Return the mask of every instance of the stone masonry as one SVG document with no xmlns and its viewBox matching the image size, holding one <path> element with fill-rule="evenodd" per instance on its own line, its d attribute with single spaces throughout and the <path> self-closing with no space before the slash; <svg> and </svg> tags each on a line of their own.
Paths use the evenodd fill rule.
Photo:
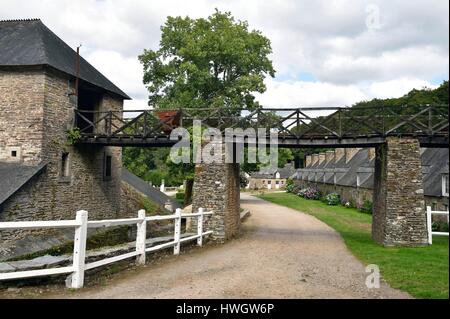
<svg viewBox="0 0 450 319">
<path fill-rule="evenodd" d="M 193 191 L 193 212 L 197 212 L 199 207 L 203 207 L 205 211 L 214 211 L 212 217 L 205 219 L 205 227 L 213 230 L 212 239 L 219 242 L 222 242 L 235 236 L 239 233 L 240 225 L 239 172 L 239 164 L 222 163 L 206 164 L 196 164 Z"/>
<path fill-rule="evenodd" d="M 386 246 L 418 246 L 427 244 L 427 236 L 426 217 L 424 211 L 424 195 L 421 170 L 420 147 L 418 140 L 411 138 L 404 138 L 388 137 L 386 143 L 376 148 L 374 192 L 373 209 L 372 236 L 375 241 Z"/>
<path fill-rule="evenodd" d="M 48 163 L 46 171 L 29 183 L 10 198 L 0 208 L 0 221 L 43 220 L 73 219 L 77 210 L 83 209 L 89 211 L 89 219 L 116 218 L 120 216 L 121 164 L 121 149 L 116 147 L 80 146 L 68 145 L 66 131 L 73 126 L 74 110 L 77 106 L 75 97 L 67 95 L 73 91 L 73 79 L 63 73 L 50 68 L 41 67 L 34 69 L 13 69 L 0 71 L 0 161 L 12 161 L 8 156 L 12 148 L 19 150 L 20 156 L 13 161 L 19 161 L 23 165 L 35 165 L 41 162 Z M 41 233 L 34 231 L 19 231 L 9 232 L 1 231 L 0 236 L 0 255 L 15 255 L 16 244 Z M 102 100 L 99 106 L 99 110 L 121 110 L 124 99 L 104 91 Z M 104 174 L 104 164 L 106 154 L 112 157 L 112 177 L 105 179 Z M 68 153 L 69 175 L 61 177 L 61 158 L 63 153 Z M 45 232 L 46 236 L 52 232 Z M 22 246 L 27 245 L 23 241 Z"/>
</svg>

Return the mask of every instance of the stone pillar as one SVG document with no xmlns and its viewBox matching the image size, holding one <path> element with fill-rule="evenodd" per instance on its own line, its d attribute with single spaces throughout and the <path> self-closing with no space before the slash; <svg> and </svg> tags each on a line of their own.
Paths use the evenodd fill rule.
<svg viewBox="0 0 450 319">
<path fill-rule="evenodd" d="M 240 192 L 239 183 L 239 164 L 235 163 L 223 163 L 205 164 L 196 164 L 193 191 L 193 212 L 197 212 L 199 207 L 203 207 L 205 211 L 214 211 L 214 215 L 205 218 L 205 227 L 209 230 L 213 230 L 212 239 L 219 242 L 222 242 L 235 236 L 239 233 L 240 225 L 240 200 L 239 196 Z M 193 226 L 197 225 L 194 220 Z"/>
<path fill-rule="evenodd" d="M 375 157 L 375 148 L 369 148 L 368 151 L 368 161 L 372 161 Z"/>
<path fill-rule="evenodd" d="M 314 154 L 312 155 L 312 159 L 311 166 L 312 166 L 319 162 L 319 154 Z"/>
<path fill-rule="evenodd" d="M 346 163 L 350 162 L 351 159 L 357 154 L 360 149 L 361 148 L 347 148 L 346 147 L 345 152 Z"/>
<path fill-rule="evenodd" d="M 321 164 L 326 160 L 326 156 L 325 153 L 319 153 L 319 158 L 318 163 Z"/>
<path fill-rule="evenodd" d="M 345 149 L 343 148 L 336 148 L 335 151 L 335 162 L 337 163 L 345 154 Z"/>
<path fill-rule="evenodd" d="M 307 155 L 305 161 L 305 167 L 307 168 L 311 166 L 312 161 L 312 157 L 311 155 Z"/>
<path fill-rule="evenodd" d="M 412 138 L 404 138 L 388 137 L 386 143 L 376 148 L 375 171 L 373 203 L 372 237 L 377 243 L 387 246 L 419 246 L 427 244 L 427 233 L 425 207 L 422 180 L 420 149 L 419 140 Z"/>
<path fill-rule="evenodd" d="M 334 161 L 334 151 L 326 151 L 325 154 L 326 158 L 326 162 L 329 163 L 332 161 Z"/>
</svg>

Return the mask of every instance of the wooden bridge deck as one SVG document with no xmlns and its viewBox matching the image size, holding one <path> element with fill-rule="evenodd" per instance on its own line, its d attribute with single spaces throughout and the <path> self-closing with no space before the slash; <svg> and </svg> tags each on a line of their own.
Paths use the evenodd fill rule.
<svg viewBox="0 0 450 319">
<path fill-rule="evenodd" d="M 261 108 L 250 110 L 228 108 L 208 109 L 201 108 L 195 109 L 155 110 L 93 111 L 76 110 L 76 126 L 80 129 L 81 137 L 78 144 L 93 144 L 113 146 L 141 146 L 164 147 L 171 146 L 179 141 L 178 136 L 171 137 L 171 132 L 178 127 L 191 128 L 196 120 L 204 127 L 217 128 L 224 137 L 228 130 L 242 128 L 247 136 L 242 133 L 234 134 L 233 143 L 245 143 L 249 140 L 270 142 L 269 130 L 276 132 L 279 147 L 295 148 L 300 147 L 367 147 L 383 144 L 387 136 L 417 137 L 423 147 L 449 147 L 448 132 L 448 105 L 415 105 L 413 106 L 387 106 L 348 108 L 318 107 L 302 108 Z M 258 135 L 258 128 L 267 128 L 262 135 Z"/>
</svg>

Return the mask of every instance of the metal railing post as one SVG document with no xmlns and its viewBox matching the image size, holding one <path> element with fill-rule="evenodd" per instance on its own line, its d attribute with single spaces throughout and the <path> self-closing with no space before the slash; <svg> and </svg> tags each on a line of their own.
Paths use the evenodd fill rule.
<svg viewBox="0 0 450 319">
<path fill-rule="evenodd" d="M 71 288 L 78 289 L 83 287 L 84 282 L 85 260 L 86 246 L 87 232 L 88 212 L 84 210 L 76 212 L 76 220 L 82 224 L 75 229 L 74 245 L 73 258 L 73 266 L 74 270 L 72 274 L 71 283 Z"/>
<path fill-rule="evenodd" d="M 203 208 L 199 208 L 199 212 L 198 210 L 199 215 L 197 218 L 197 235 L 199 236 L 197 239 L 197 244 L 198 246 L 202 246 L 203 240 Z"/>
<path fill-rule="evenodd" d="M 174 250 L 174 254 L 177 255 L 179 254 L 180 250 L 181 227 L 181 209 L 177 207 L 175 215 L 177 215 L 176 216 L 174 220 L 174 243 L 175 241 Z"/>
<path fill-rule="evenodd" d="M 145 249 L 146 247 L 146 214 L 145 210 L 142 209 L 138 211 L 138 218 L 142 220 L 141 221 L 137 223 L 136 247 L 136 252 L 139 253 L 136 260 L 137 264 L 141 265 L 145 265 L 146 259 Z"/>
</svg>

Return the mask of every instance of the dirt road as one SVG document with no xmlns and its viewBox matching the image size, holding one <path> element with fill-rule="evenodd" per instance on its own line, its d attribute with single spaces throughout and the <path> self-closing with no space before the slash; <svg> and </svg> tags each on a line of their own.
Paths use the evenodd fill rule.
<svg viewBox="0 0 450 319">
<path fill-rule="evenodd" d="M 311 216 L 243 194 L 242 199 L 242 206 L 251 210 L 251 216 L 243 224 L 241 237 L 224 245 L 197 249 L 162 262 L 120 275 L 103 288 L 87 288 L 75 293 L 65 293 L 56 297 L 85 298 L 409 298 L 408 294 L 393 289 L 382 283 L 381 289 L 368 289 L 365 285 L 365 268 L 347 249 L 340 236 L 331 228 Z"/>
</svg>

